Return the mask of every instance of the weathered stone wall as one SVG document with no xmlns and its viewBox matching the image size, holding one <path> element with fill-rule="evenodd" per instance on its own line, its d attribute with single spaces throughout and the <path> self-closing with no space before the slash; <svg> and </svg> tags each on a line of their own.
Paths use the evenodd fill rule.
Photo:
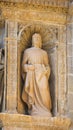
<svg viewBox="0 0 73 130">
<path fill-rule="evenodd" d="M 72 120 L 73 122 L 73 2 L 71 2 L 69 6 L 69 10 L 67 18 L 67 91 L 68 89 L 67 94 L 67 109 L 68 115 Z M 73 130 L 73 127 L 72 128 Z"/>
</svg>

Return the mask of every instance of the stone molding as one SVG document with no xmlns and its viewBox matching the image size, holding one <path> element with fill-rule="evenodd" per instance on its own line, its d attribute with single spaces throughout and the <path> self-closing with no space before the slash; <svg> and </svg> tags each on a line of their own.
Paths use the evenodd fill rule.
<svg viewBox="0 0 73 130">
<path fill-rule="evenodd" d="M 50 7 L 47 9 L 40 7 L 38 9 L 38 5 L 37 7 L 33 7 L 33 9 L 31 6 L 27 6 L 27 9 L 26 7 L 24 8 L 20 5 L 16 6 L 18 5 L 14 6 L 12 5 L 11 7 L 10 5 L 8 6 L 9 5 L 0 4 L 0 6 L 2 9 L 2 15 L 4 19 L 8 19 L 13 21 L 14 20 L 18 22 L 31 21 L 42 21 L 48 23 L 49 21 L 52 25 L 52 23 L 55 24 L 66 24 L 66 20 L 67 8 L 59 8 L 55 7 L 54 9 L 54 7 Z M 19 11 L 18 9 L 19 7 Z"/>
<path fill-rule="evenodd" d="M 38 127 L 39 129 L 40 130 L 44 128 L 45 130 L 49 129 L 48 130 L 54 129 L 52 130 L 69 130 L 69 128 L 71 124 L 71 123 L 70 119 L 62 117 L 50 117 L 52 118 L 46 117 L 42 117 L 28 116 L 21 114 L 11 114 L 7 113 L 9 114 L 3 113 L 1 114 L 0 115 L 0 127 L 5 127 L 5 126 L 9 127 L 7 126 L 16 127 L 20 127 L 26 129 L 24 128 L 29 128 L 27 129 L 32 130 L 30 129 L 36 130 Z"/>
<path fill-rule="evenodd" d="M 2 2 L 6 2 L 4 1 L 9 2 L 20 3 L 31 4 L 35 5 L 39 5 L 50 6 L 48 5 L 53 6 L 51 5 L 56 6 L 63 7 L 67 7 L 69 3 L 69 0 L 45 0 L 47 1 L 43 0 L 1 0 Z"/>
<path fill-rule="evenodd" d="M 62 7 L 51 5 L 53 6 L 44 5 L 38 4 L 40 5 L 36 4 L 29 4 L 28 2 L 24 3 L 20 3 L 16 2 L 18 3 L 6 2 L 0 2 L 0 8 L 3 9 L 1 8 L 5 9 L 3 8 L 9 8 L 13 9 L 14 7 L 14 10 L 17 9 L 15 10 L 20 9 L 33 9 L 31 10 L 36 9 L 43 11 L 41 10 L 46 11 L 48 12 L 49 10 L 52 11 L 54 9 L 55 12 L 59 12 L 60 14 L 60 12 L 64 14 L 66 14 L 68 10 L 68 7 Z"/>
</svg>

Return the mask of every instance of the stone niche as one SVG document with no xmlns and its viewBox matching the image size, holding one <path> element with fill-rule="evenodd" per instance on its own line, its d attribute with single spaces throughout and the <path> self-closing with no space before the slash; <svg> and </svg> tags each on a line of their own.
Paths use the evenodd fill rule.
<svg viewBox="0 0 73 130">
<path fill-rule="evenodd" d="M 2 3 L 2 5 L 0 5 L 2 10 L 2 14 L 5 20 L 5 84 L 4 89 L 5 87 L 4 95 L 5 93 L 5 99 L 4 101 L 5 107 L 0 115 L 1 124 L 0 125 L 3 130 L 13 130 L 11 129 L 18 130 L 42 130 L 40 129 L 47 130 L 68 130 L 71 123 L 70 119 L 66 118 L 67 112 L 67 106 L 66 108 L 67 102 L 67 87 L 66 82 L 67 84 L 66 77 L 67 69 L 66 62 L 66 22 L 67 8 L 61 7 L 60 8 L 47 5 L 47 9 L 45 5 L 40 5 L 28 4 L 11 3 L 11 4 L 7 2 L 8 3 Z M 50 81 L 49 79 L 50 85 L 50 90 L 52 101 L 52 113 L 53 117 L 52 118 L 46 117 L 36 117 L 32 117 L 29 115 L 27 115 L 27 108 L 26 104 L 24 104 L 21 98 L 22 88 L 23 90 L 23 86 L 22 73 L 21 75 L 22 68 L 21 64 L 23 55 L 23 51 L 31 46 L 31 41 L 32 35 L 35 33 L 40 33 L 42 38 L 43 45 L 43 49 L 47 51 L 50 61 L 51 70 Z"/>
<path fill-rule="evenodd" d="M 31 39 L 33 34 L 36 33 L 36 32 L 41 34 L 43 45 L 43 49 L 47 51 L 50 61 L 51 70 L 50 81 L 49 79 L 50 85 L 50 89 L 52 101 L 52 112 L 53 116 L 60 114 L 61 115 L 65 114 L 66 110 L 65 109 L 66 101 L 66 97 L 65 93 L 66 89 L 66 47 L 65 43 L 62 43 L 62 45 L 59 44 L 61 44 L 59 40 L 61 40 L 60 33 L 64 33 L 61 35 L 65 35 L 65 26 L 63 27 L 57 27 L 59 26 L 49 24 L 47 25 L 42 22 L 33 22 L 25 24 L 25 25 L 20 23 L 9 21 L 7 21 L 8 33 L 7 35 L 10 35 L 6 39 L 7 44 L 6 49 L 7 53 L 7 60 L 6 58 L 7 66 L 6 71 L 8 72 L 7 75 L 7 110 L 10 111 L 18 111 L 19 113 L 26 114 L 26 105 L 22 103 L 21 95 L 23 86 L 22 75 L 21 76 L 22 69 L 21 64 L 23 55 L 23 51 L 31 46 Z M 11 104 L 11 100 L 13 100 L 13 104 Z M 13 93 L 15 97 L 13 99 Z M 59 74 L 62 73 L 64 74 Z M 16 85 L 17 87 L 14 86 Z M 65 42 L 64 40 L 63 42 Z"/>
<path fill-rule="evenodd" d="M 59 76 L 59 74 L 61 70 L 61 74 L 66 68 L 65 63 L 66 62 L 64 58 L 67 58 L 62 56 L 64 56 L 66 52 L 60 52 L 59 45 L 59 38 L 60 34 L 59 34 L 61 30 L 59 30 L 64 28 L 60 28 L 54 25 L 47 25 L 42 22 L 33 22 L 29 24 L 29 23 L 25 25 L 20 23 L 17 24 L 17 22 L 7 21 L 8 33 L 9 36 L 6 39 L 7 44 L 6 49 L 6 55 L 7 53 L 6 62 L 6 72 L 8 72 L 7 75 L 7 83 L 6 102 L 7 100 L 6 108 L 7 114 L 4 115 L 1 115 L 1 118 L 4 122 L 6 126 L 7 122 L 3 119 L 3 116 L 7 119 L 7 121 L 11 120 L 11 124 L 8 124 L 8 127 L 5 127 L 4 130 L 9 128 L 10 129 L 14 128 L 16 130 L 19 126 L 20 130 L 24 127 L 26 128 L 27 127 L 27 123 L 23 124 L 21 127 L 21 122 L 26 121 L 26 117 L 27 118 L 27 122 L 30 122 L 30 124 L 27 129 L 37 129 L 35 128 L 39 129 L 40 130 L 42 128 L 43 130 L 48 128 L 49 130 L 53 128 L 57 130 L 58 129 L 64 129 L 70 126 L 70 120 L 66 118 L 54 117 L 56 116 L 60 116 L 65 115 L 65 105 L 66 105 L 64 100 L 65 97 L 66 99 L 65 95 L 62 95 L 61 94 L 64 90 L 61 90 L 61 89 L 58 82 L 60 82 L 61 87 L 63 85 L 64 85 L 66 81 L 65 77 L 62 77 L 60 77 L 64 79 L 59 79 L 58 74 Z M 43 47 L 43 49 L 47 51 L 48 54 L 50 59 L 51 73 L 49 83 L 50 81 L 50 89 L 52 101 L 52 111 L 53 117 L 49 119 L 50 118 L 38 118 L 34 117 L 34 118 L 27 115 L 27 108 L 26 104 L 24 104 L 21 98 L 22 91 L 23 85 L 22 77 L 21 72 L 22 72 L 22 68 L 21 64 L 23 55 L 23 51 L 31 46 L 31 40 L 32 34 L 36 33 L 34 32 L 40 33 L 42 37 Z M 41 120 L 41 125 L 43 125 L 43 123 L 45 121 L 50 121 L 51 124 L 48 124 L 49 125 L 48 127 L 47 124 L 45 124 L 46 126 L 40 126 L 37 128 L 38 124 Z M 60 59 L 64 61 L 61 63 L 59 63 L 59 58 L 62 58 Z M 14 114 L 12 118 L 13 119 L 10 119 L 10 116 L 12 116 L 12 112 Z M 64 96 L 64 98 L 62 100 L 60 96 Z M 35 124 L 35 127 L 33 122 L 35 122 L 37 121 L 37 124 Z M 57 67 L 61 66 L 59 71 Z M 19 121 L 18 118 L 22 121 L 18 124 Z M 61 81 L 59 80 L 64 80 L 61 85 Z M 65 48 L 60 48 L 65 50 L 67 48 L 63 47 Z M 54 122 L 54 121 L 56 121 L 56 128 Z M 59 53 L 61 57 L 58 57 L 58 55 Z M 63 69 L 63 65 L 64 66 L 64 70 L 61 69 Z M 14 120 L 13 123 L 12 122 L 12 120 Z M 64 74 L 64 76 L 65 76 L 65 71 Z M 60 93 L 60 94 L 59 96 L 58 93 Z M 59 121 L 60 123 L 58 126 Z M 13 127 L 9 127 L 12 126 L 13 124 Z M 62 126 L 62 127 L 60 126 L 61 124 Z M 15 121 L 15 126 L 14 124 Z M 20 113 L 20 117 L 19 115 Z M 53 119 L 53 123 L 52 121 Z M 32 127 L 31 125 L 32 123 Z M 25 115 L 22 115 L 23 114 Z M 23 118 L 23 121 L 22 120 Z M 36 121 L 35 120 L 36 118 Z M 61 119 L 61 122 L 60 121 Z"/>
<path fill-rule="evenodd" d="M 21 69 L 21 63 L 23 55 L 23 53 L 25 49 L 30 47 L 32 46 L 31 42 L 32 36 L 34 33 L 38 33 L 40 34 L 42 38 L 43 46 L 42 48 L 47 51 L 48 54 L 50 59 L 51 72 L 50 79 L 50 87 L 52 102 L 53 109 L 52 110 L 53 115 L 55 115 L 57 111 L 57 103 L 56 98 L 55 94 L 56 96 L 56 91 L 54 90 L 58 89 L 55 87 L 57 86 L 56 82 L 57 76 L 56 78 L 57 74 L 56 67 L 57 63 L 56 65 L 57 57 L 57 44 L 59 43 L 56 43 L 58 39 L 58 28 L 56 26 L 48 25 L 43 24 L 45 23 L 34 22 L 29 24 L 28 23 L 25 27 L 24 24 L 22 28 L 19 32 L 18 37 L 19 41 L 18 42 L 18 69 L 19 67 L 18 72 L 18 106 L 17 108 L 20 113 L 25 113 L 25 114 L 27 113 L 23 110 L 27 108 L 24 108 L 25 105 L 21 105 L 24 103 L 21 103 L 21 99 L 20 99 L 22 91 L 23 86 L 22 82 Z M 19 28 L 20 30 L 20 26 L 19 24 Z"/>
</svg>

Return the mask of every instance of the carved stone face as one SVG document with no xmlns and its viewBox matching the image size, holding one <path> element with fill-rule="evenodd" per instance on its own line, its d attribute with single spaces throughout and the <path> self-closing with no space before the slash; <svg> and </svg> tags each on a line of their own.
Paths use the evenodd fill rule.
<svg viewBox="0 0 73 130">
<path fill-rule="evenodd" d="M 43 47 L 42 46 L 42 40 L 40 34 L 36 33 L 32 36 L 32 46 L 39 48 Z"/>
</svg>

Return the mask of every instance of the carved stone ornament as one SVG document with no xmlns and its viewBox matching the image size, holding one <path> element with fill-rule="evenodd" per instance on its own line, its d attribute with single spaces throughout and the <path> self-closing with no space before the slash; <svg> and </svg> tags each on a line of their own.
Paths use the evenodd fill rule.
<svg viewBox="0 0 73 130">
<path fill-rule="evenodd" d="M 27 47 L 30 47 L 31 46 L 31 42 L 32 36 L 34 33 L 39 33 L 41 35 L 42 39 L 42 45 L 44 49 L 48 49 L 46 48 L 50 49 L 56 46 L 57 46 L 58 40 L 58 28 L 50 25 L 46 25 L 41 23 L 33 23 L 29 25 L 27 25 L 20 30 L 18 37 L 19 47 L 20 45 L 21 50 Z"/>
</svg>

